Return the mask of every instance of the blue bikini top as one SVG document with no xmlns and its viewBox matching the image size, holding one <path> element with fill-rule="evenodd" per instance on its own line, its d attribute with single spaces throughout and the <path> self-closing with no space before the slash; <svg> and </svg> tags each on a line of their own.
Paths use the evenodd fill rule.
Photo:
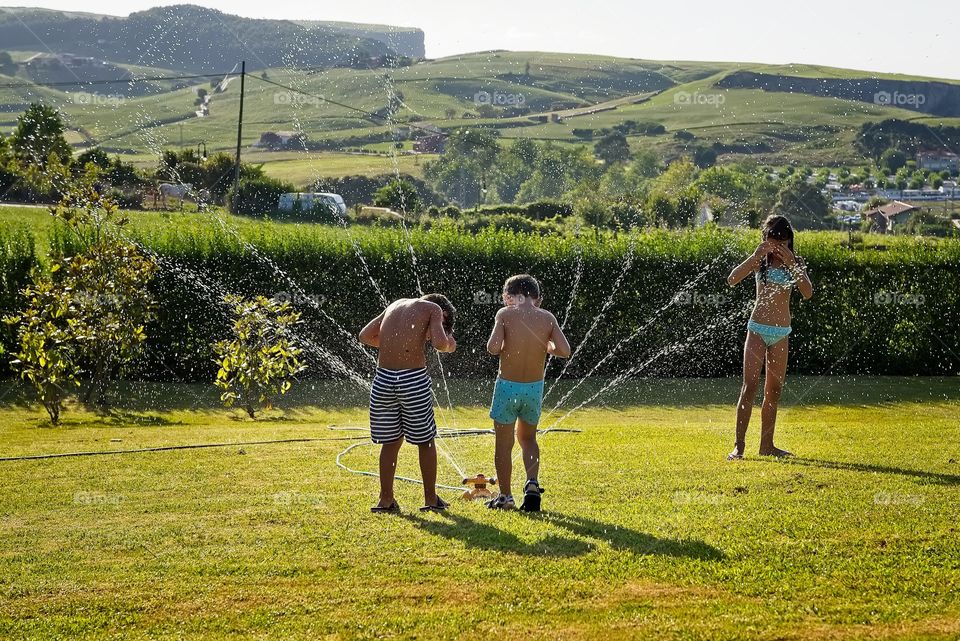
<svg viewBox="0 0 960 641">
<path fill-rule="evenodd" d="M 791 274 L 787 269 L 780 267 L 769 267 L 766 271 L 766 282 L 788 288 L 792 287 L 796 282 Z M 755 272 L 755 278 L 757 282 L 761 282 L 761 271 Z"/>
</svg>

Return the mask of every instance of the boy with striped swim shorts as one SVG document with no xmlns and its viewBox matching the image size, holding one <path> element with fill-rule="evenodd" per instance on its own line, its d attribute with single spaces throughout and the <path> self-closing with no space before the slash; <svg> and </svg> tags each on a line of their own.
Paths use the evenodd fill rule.
<svg viewBox="0 0 960 641">
<path fill-rule="evenodd" d="M 490 412 L 496 435 L 495 462 L 500 495 L 486 504 L 492 509 L 512 509 L 516 507 L 511 491 L 512 454 L 515 437 L 520 442 L 527 479 L 524 488 L 524 497 L 521 509 L 525 511 L 539 511 L 543 492 L 538 480 L 540 453 L 536 438 L 543 400 L 545 363 L 547 354 L 563 358 L 570 358 L 571 348 L 554 315 L 540 307 L 542 296 L 539 282 L 529 274 L 511 276 L 504 285 L 503 294 L 504 307 L 498 311 L 492 333 L 487 344 L 487 351 L 500 357 L 500 365 Z"/>
<path fill-rule="evenodd" d="M 400 513 L 394 494 L 394 483 L 399 452 L 404 440 L 418 446 L 425 501 L 421 511 L 442 511 L 449 507 L 436 493 L 437 460 L 435 440 L 437 434 L 431 380 L 426 370 L 425 345 L 430 342 L 439 352 L 454 352 L 457 344 L 452 334 L 456 310 L 447 298 L 440 294 L 429 294 L 417 299 L 401 299 L 392 303 L 377 317 L 369 322 L 359 334 L 360 342 L 379 350 L 377 370 L 373 380 L 370 399 L 370 418 L 371 440 L 381 445 L 379 465 L 380 489 L 379 502 L 370 510 L 375 513 Z"/>
</svg>

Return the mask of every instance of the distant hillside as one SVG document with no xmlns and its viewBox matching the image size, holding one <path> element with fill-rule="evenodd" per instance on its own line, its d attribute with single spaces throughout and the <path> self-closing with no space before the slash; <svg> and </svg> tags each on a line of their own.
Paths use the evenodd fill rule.
<svg viewBox="0 0 960 641">
<path fill-rule="evenodd" d="M 882 78 L 818 78 L 778 75 L 745 71 L 737 71 L 726 76 L 717 83 L 718 87 L 729 89 L 759 89 L 772 92 L 800 93 L 851 100 L 901 108 L 938 116 L 960 117 L 960 85 L 942 82 L 918 80 L 897 80 Z"/>
<path fill-rule="evenodd" d="M 174 5 L 134 13 L 125 18 L 27 8 L 0 8 L 0 49 L 18 51 L 48 51 L 75 54 L 112 62 L 193 71 L 227 70 L 244 58 L 249 69 L 288 66 L 367 66 L 369 59 L 392 55 L 416 55 L 422 52 L 423 36 L 421 31 L 346 25 L 341 27 L 333 23 L 300 23 L 283 20 L 248 19 L 192 5 Z"/>
<path fill-rule="evenodd" d="M 400 27 L 385 25 L 377 25 L 329 21 L 293 21 L 297 24 L 313 28 L 327 28 L 354 36 L 380 41 L 386 44 L 399 55 L 417 58 L 425 58 L 425 38 L 424 33 L 421 29 Z"/>
</svg>

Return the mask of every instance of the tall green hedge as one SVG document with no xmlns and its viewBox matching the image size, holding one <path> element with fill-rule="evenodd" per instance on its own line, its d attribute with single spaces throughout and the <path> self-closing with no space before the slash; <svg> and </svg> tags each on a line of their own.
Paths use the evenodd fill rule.
<svg viewBox="0 0 960 641">
<path fill-rule="evenodd" d="M 713 229 L 694 232 L 654 232 L 621 236 L 541 237 L 496 230 L 470 234 L 442 225 L 425 230 L 357 229 L 267 223 L 230 233 L 215 222 L 140 233 L 139 240 L 159 257 L 162 265 L 152 286 L 161 305 L 157 319 L 149 329 L 147 357 L 139 369 L 143 377 L 173 380 L 209 380 L 214 371 L 210 343 L 225 336 L 228 325 L 219 298 L 223 293 L 262 294 L 289 300 L 304 314 L 301 330 L 313 376 L 345 376 L 337 362 L 366 377 L 372 362 L 350 337 L 383 308 L 372 279 L 388 299 L 417 295 L 416 276 L 425 292 L 445 292 L 458 308 L 458 353 L 443 357 L 446 371 L 456 377 L 494 376 L 497 362 L 483 351 L 505 277 L 527 271 L 542 279 L 546 296 L 544 304 L 562 320 L 570 303 L 567 332 L 575 348 L 591 335 L 569 366 L 567 376 L 584 376 L 606 357 L 594 374 L 609 376 L 634 368 L 638 376 L 721 376 L 738 374 L 753 285 L 749 281 L 731 290 L 725 283 L 726 273 L 756 245 L 757 233 Z M 886 238 L 883 249 L 843 247 L 839 233 L 799 233 L 796 248 L 808 262 L 816 293 L 811 302 L 794 297 L 791 371 L 820 374 L 956 374 L 960 370 L 960 242 Z M 11 274 L 21 281 L 32 256 L 26 251 Z M 51 245 L 69 251 L 62 235 L 53 234 Z M 6 293 L 2 299 L 5 311 L 14 304 Z M 558 374 L 562 364 L 554 361 L 550 374 Z M 580 278 L 571 304 L 571 294 L 579 272 Z"/>
<path fill-rule="evenodd" d="M 29 281 L 31 271 L 37 264 L 36 250 L 34 236 L 26 227 L 18 225 L 0 225 L 0 318 L 21 309 L 23 301 L 21 293 Z M 10 374 L 9 357 L 15 347 L 15 330 L 4 322 L 0 327 L 0 375 Z"/>
</svg>

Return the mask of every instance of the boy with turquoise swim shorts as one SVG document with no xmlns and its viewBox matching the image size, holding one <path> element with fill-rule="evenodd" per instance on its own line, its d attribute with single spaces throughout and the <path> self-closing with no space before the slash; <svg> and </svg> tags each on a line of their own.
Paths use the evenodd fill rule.
<svg viewBox="0 0 960 641">
<path fill-rule="evenodd" d="M 503 294 L 504 307 L 498 311 L 492 333 L 487 344 L 487 351 L 500 357 L 500 365 L 490 412 L 496 435 L 495 462 L 500 495 L 486 504 L 492 509 L 514 509 L 515 502 L 511 492 L 512 454 L 515 437 L 520 443 L 527 478 L 521 510 L 539 512 L 543 491 L 538 480 L 540 453 L 536 438 L 543 400 L 545 362 L 547 354 L 563 358 L 570 358 L 571 348 L 554 315 L 540 307 L 542 294 L 538 281 L 529 274 L 511 276 L 504 285 Z"/>
</svg>

